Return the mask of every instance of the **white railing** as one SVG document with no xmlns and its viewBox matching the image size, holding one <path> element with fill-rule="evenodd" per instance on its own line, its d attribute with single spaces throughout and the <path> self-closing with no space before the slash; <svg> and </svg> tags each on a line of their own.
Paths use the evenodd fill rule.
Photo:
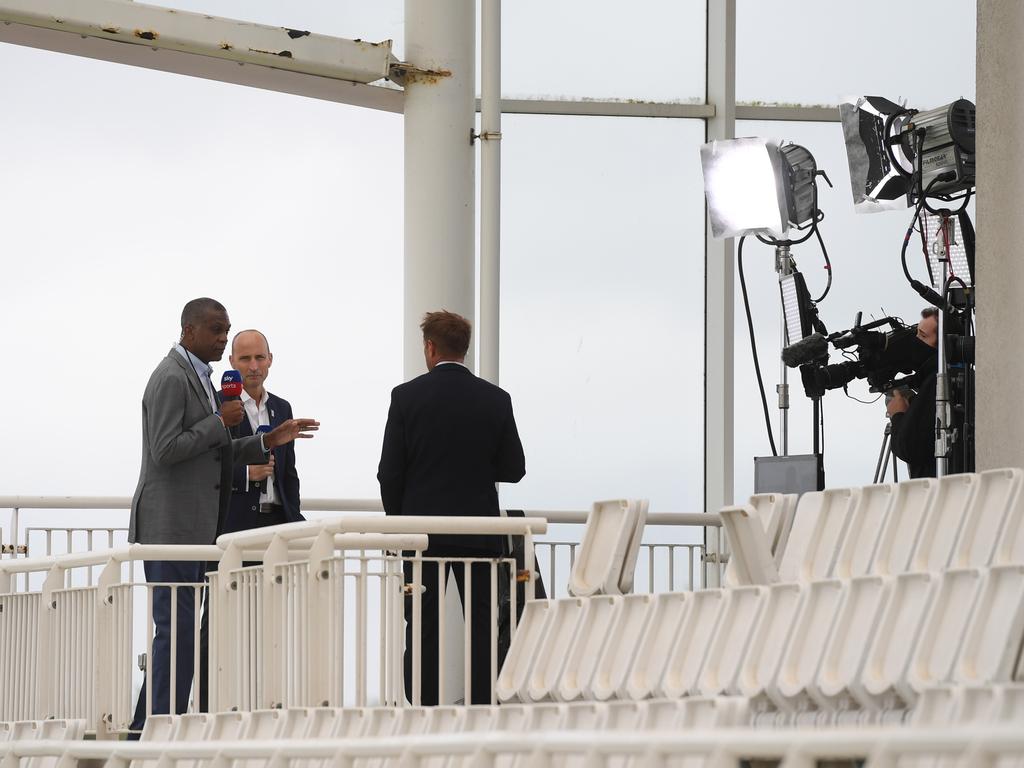
<svg viewBox="0 0 1024 768">
<path fill-rule="evenodd" d="M 697 513 L 656 512 L 648 514 L 646 538 L 637 560 L 635 591 L 655 592 L 700 589 L 722 583 L 727 557 L 720 551 L 707 551 L 704 542 L 706 529 L 714 532 L 713 541 L 721 541 L 721 521 L 717 514 Z M 49 514 L 55 511 L 121 511 L 130 509 L 130 497 L 0 496 L 0 509 L 10 509 L 8 526 L 0 523 L 0 557 L 47 555 L 112 547 L 127 543 L 127 525 L 22 525 L 22 512 L 31 510 L 39 514 Z M 568 578 L 581 538 L 579 527 L 585 525 L 589 512 L 584 510 L 525 510 L 525 516 L 545 519 L 551 524 L 567 528 L 558 540 L 537 540 L 537 561 L 547 597 L 564 597 L 567 593 Z M 383 513 L 380 499 L 303 498 L 303 511 L 314 518 L 326 513 Z M 677 537 L 681 532 L 688 533 L 690 541 L 665 541 Z M 86 582 L 91 584 L 92 572 L 86 572 Z"/>
<path fill-rule="evenodd" d="M 755 764 L 776 764 L 793 768 L 819 765 L 819 761 L 860 764 L 868 768 L 935 765 L 966 766 L 1017 766 L 1024 760 L 1024 735 L 1018 725 L 980 724 L 945 728 L 915 729 L 871 728 L 822 731 L 808 730 L 786 731 L 696 728 L 692 729 L 640 731 L 553 730 L 525 733 L 506 732 L 392 736 L 372 738 L 255 739 L 112 742 L 23 740 L 2 745 L 13 765 L 36 763 L 31 758 L 44 759 L 59 765 L 75 765 L 82 761 L 107 761 L 106 766 L 122 766 L 134 761 L 157 761 L 163 767 L 242 764 L 256 768 L 289 765 L 294 761 L 320 761 L 336 765 L 375 765 L 385 768 L 438 764 L 487 768 L 502 765 L 582 765 L 604 768 L 616 766 L 646 766 L 671 768 L 682 765 L 734 768 Z"/>
<path fill-rule="evenodd" d="M 142 647 L 152 659 L 152 621 L 147 619 L 144 645 L 137 642 L 133 617 L 140 591 L 145 591 L 146 617 L 152 617 L 154 589 L 171 588 L 170 679 L 175 680 L 177 596 L 191 589 L 197 599 L 205 584 L 161 585 L 134 581 L 132 564 L 149 560 L 205 560 L 219 564 L 210 581 L 210 706 L 214 710 L 327 705 L 365 705 L 372 700 L 404 705 L 402 652 L 404 648 L 403 609 L 406 594 L 411 595 L 415 624 L 422 590 L 418 553 L 411 557 L 413 579 L 407 580 L 402 571 L 403 558 L 390 552 L 423 552 L 429 533 L 510 535 L 524 538 L 528 561 L 532 564 L 532 534 L 546 531 L 546 522 L 533 518 L 452 518 L 359 516 L 278 526 L 222 536 L 215 547 L 132 545 L 107 551 L 0 559 L 0 663 L 5 682 L 0 688 L 0 721 L 81 717 L 99 736 L 128 730 L 134 705 L 132 659 Z M 195 610 L 193 669 L 200 670 L 199 610 Z M 45 575 L 41 588 L 17 588 L 18 576 Z M 152 664 L 146 664 L 147 712 L 152 712 Z M 419 633 L 413 632 L 414 673 L 419 680 Z M 80 585 L 82 571 L 100 570 L 93 584 Z M 353 684 L 347 687 L 341 664 L 351 659 Z M 378 686 L 371 697 L 368 670 L 376 668 Z M 171 711 L 184 710 L 171 685 Z M 354 612 L 345 611 L 346 594 L 356 606 Z M 492 654 L 491 664 L 495 677 L 499 659 Z M 513 595 L 517 572 L 509 570 Z M 243 561 L 260 561 L 262 565 L 244 566 Z M 525 582 L 527 597 L 532 591 L 532 581 Z"/>
</svg>

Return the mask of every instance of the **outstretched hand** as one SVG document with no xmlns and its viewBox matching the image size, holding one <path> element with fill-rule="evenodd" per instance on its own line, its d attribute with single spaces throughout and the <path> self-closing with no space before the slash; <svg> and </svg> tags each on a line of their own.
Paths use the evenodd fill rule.
<svg viewBox="0 0 1024 768">
<path fill-rule="evenodd" d="M 267 450 L 283 445 L 298 439 L 307 439 L 315 436 L 309 432 L 316 432 L 319 428 L 319 422 L 313 419 L 304 418 L 300 419 L 290 419 L 284 422 L 269 432 L 265 433 L 264 440 L 264 445 Z"/>
</svg>

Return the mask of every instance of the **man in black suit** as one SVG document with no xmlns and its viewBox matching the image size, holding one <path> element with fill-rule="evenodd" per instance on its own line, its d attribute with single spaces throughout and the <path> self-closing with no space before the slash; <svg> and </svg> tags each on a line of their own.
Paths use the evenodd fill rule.
<svg viewBox="0 0 1024 768">
<path fill-rule="evenodd" d="M 518 482 L 525 474 L 525 460 L 510 397 L 505 391 L 476 376 L 463 364 L 472 333 L 468 320 L 456 314 L 444 311 L 427 313 L 421 325 L 427 373 L 393 389 L 378 474 L 383 505 L 388 515 L 432 515 L 499 516 L 496 482 Z M 490 565 L 484 562 L 471 566 L 471 704 L 490 704 L 493 688 L 490 661 L 492 622 L 490 600 Z M 438 704 L 438 606 L 443 604 L 444 589 L 439 589 L 438 564 L 424 561 L 421 636 L 421 704 Z M 431 535 L 425 557 L 501 557 L 504 551 L 502 537 Z M 412 625 L 410 600 L 406 606 L 405 684 L 407 697 L 412 698 Z M 465 607 L 465 576 L 461 565 L 445 567 L 444 585 L 452 569 Z M 406 563 L 406 579 L 410 580 L 411 567 Z"/>
<path fill-rule="evenodd" d="M 222 533 L 231 532 L 303 520 L 300 510 L 299 480 L 296 468 L 294 442 L 273 448 L 267 464 L 236 465 L 233 470 L 230 506 Z M 259 331 L 252 329 L 239 332 L 233 339 L 229 359 L 231 366 L 241 373 L 243 381 L 241 400 L 246 416 L 232 430 L 232 436 L 237 439 L 255 434 L 259 427 L 274 428 L 293 417 L 290 402 L 266 390 L 265 384 L 273 359 L 266 336 Z"/>
</svg>

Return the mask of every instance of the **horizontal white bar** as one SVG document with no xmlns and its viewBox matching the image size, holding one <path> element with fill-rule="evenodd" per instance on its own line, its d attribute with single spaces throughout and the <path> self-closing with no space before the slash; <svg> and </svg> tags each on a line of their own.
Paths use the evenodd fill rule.
<svg viewBox="0 0 1024 768">
<path fill-rule="evenodd" d="M 721 520 L 717 513 L 681 513 L 668 512 L 664 513 L 648 513 L 646 525 L 706 526 L 721 527 Z M 549 524 L 584 524 L 587 520 L 588 512 L 571 510 L 530 510 L 525 513 L 531 516 L 546 518 Z"/>
<path fill-rule="evenodd" d="M 359 516 L 307 521 L 223 534 L 217 538 L 217 546 L 226 547 L 233 543 L 244 548 L 266 544 L 276 535 L 285 540 L 308 539 L 323 531 L 335 533 L 458 534 L 522 535 L 527 533 L 542 534 L 547 532 L 547 522 L 544 518 L 474 517 L 450 516 Z"/>
<path fill-rule="evenodd" d="M 6 559 L 0 560 L 0 573 L 13 573 L 47 571 L 54 567 L 69 568 L 101 565 L 111 561 L 117 562 L 157 560 L 187 561 L 200 560 L 219 560 L 223 554 L 223 550 L 213 545 L 155 545 L 131 544 L 123 547 L 40 557 Z"/>
<path fill-rule="evenodd" d="M 429 540 L 426 534 L 334 534 L 334 548 L 340 550 L 409 550 L 422 551 L 428 547 Z M 303 539 L 290 541 L 288 549 L 289 553 L 300 553 L 308 550 L 313 539 Z M 262 560 L 266 548 L 256 547 L 252 549 L 244 549 L 241 556 L 243 560 Z"/>
<path fill-rule="evenodd" d="M 736 120 L 787 121 L 820 122 L 840 122 L 838 106 L 763 105 L 737 105 L 735 109 Z"/>
<path fill-rule="evenodd" d="M 392 62 L 391 41 L 376 43 L 332 37 L 306 31 L 264 25 L 123 0 L 0 0 L 0 22 L 47 29 L 68 34 L 110 40 L 151 50 L 171 50 L 239 64 L 253 65 L 354 82 L 367 83 L 387 77 Z"/>
<path fill-rule="evenodd" d="M 624 100 L 542 99 L 516 99 L 502 98 L 501 103 L 501 112 L 511 114 L 644 117 L 701 119 L 713 117 L 715 113 L 715 106 L 707 104 L 692 104 L 665 102 L 637 102 Z M 477 99 L 477 112 L 481 108 Z"/>
<path fill-rule="evenodd" d="M 23 509 L 130 509 L 131 497 L 53 496 L 0 496 L 0 509 L 18 508 Z M 302 508 L 304 512 L 384 512 L 380 499 L 310 498 L 302 498 Z M 696 513 L 663 512 L 648 514 L 648 525 L 721 526 L 717 513 Z M 586 522 L 589 512 L 584 510 L 524 510 L 525 516 L 547 518 L 549 523 L 570 524 L 582 524 Z"/>
<path fill-rule="evenodd" d="M 523 740 L 522 734 L 501 732 L 392 736 L 381 738 L 183 742 L 25 741 L 5 743 L 5 749 L 14 757 L 61 755 L 79 759 L 106 758 L 115 755 L 124 760 L 162 757 L 204 759 L 220 756 L 229 759 L 265 757 L 277 752 L 293 757 L 328 757 L 343 750 L 347 756 L 401 755 L 405 750 L 422 755 L 472 752 L 476 750 L 527 753 L 539 749 L 557 752 L 592 750 L 603 752 L 682 754 L 720 749 L 749 758 L 780 756 L 795 747 L 809 756 L 838 758 L 866 756 L 880 747 L 907 753 L 923 753 L 958 750 L 977 745 L 987 753 L 1024 749 L 1024 735 L 1017 724 L 998 726 L 986 724 L 948 727 L 941 729 L 894 728 L 746 729 L 691 730 L 686 732 L 656 731 L 540 731 Z"/>
<path fill-rule="evenodd" d="M 132 496 L 33 496 L 9 495 L 0 497 L 0 508 L 41 509 L 131 509 Z M 384 512 L 380 499 L 320 499 L 303 497 L 302 502 L 303 511 L 377 512 Z"/>
<path fill-rule="evenodd" d="M 508 114 L 562 115 L 569 116 L 608 116 L 649 118 L 708 119 L 716 116 L 715 104 L 585 99 L 512 99 L 506 98 L 501 101 L 501 112 Z M 811 106 L 791 105 L 737 105 L 735 109 L 735 119 L 775 121 L 839 122 L 838 106 L 820 105 Z"/>
</svg>

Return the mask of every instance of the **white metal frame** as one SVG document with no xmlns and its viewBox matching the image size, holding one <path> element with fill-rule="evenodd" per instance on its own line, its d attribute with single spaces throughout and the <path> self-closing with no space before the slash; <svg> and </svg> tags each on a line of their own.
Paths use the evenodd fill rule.
<svg viewBox="0 0 1024 768">
<path fill-rule="evenodd" d="M 708 139 L 732 136 L 735 119 L 837 121 L 836 109 L 818 106 L 747 106 L 735 104 L 735 0 L 707 0 L 707 103 L 500 99 L 500 0 L 482 0 L 482 99 L 474 102 L 476 0 L 406 0 L 407 62 L 398 62 L 390 53 L 390 42 L 374 44 L 175 11 L 125 0 L 0 0 L 0 41 L 405 114 L 405 372 L 409 378 L 423 370 L 417 321 L 424 310 L 443 306 L 471 317 L 479 300 L 480 374 L 497 382 L 500 304 L 500 113 L 613 116 L 705 120 Z M 733 502 L 733 262 L 731 241 L 715 241 L 706 236 L 705 435 L 705 510 L 715 510 Z M 479 295 L 475 298 L 473 137 L 481 138 L 481 265 Z M 367 83 L 389 76 L 405 84 L 405 91 Z M 710 556 L 720 548 L 713 531 L 707 543 Z M 480 133 L 473 129 L 473 109 L 481 110 Z"/>
</svg>

